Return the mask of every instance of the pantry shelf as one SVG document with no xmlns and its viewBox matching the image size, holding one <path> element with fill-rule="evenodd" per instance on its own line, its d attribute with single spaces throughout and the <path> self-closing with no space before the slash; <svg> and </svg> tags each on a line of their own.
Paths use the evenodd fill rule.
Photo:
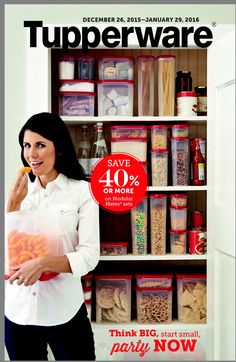
<svg viewBox="0 0 236 362">
<path fill-rule="evenodd" d="M 110 116 L 102 117 L 92 117 L 88 116 L 84 117 L 80 116 L 61 116 L 62 119 L 67 125 L 92 124 L 99 122 L 107 123 L 124 122 L 136 122 L 140 124 L 143 122 L 179 122 L 185 121 L 186 122 L 192 122 L 198 124 L 202 124 L 206 123 L 208 117 L 204 116 L 194 116 L 190 117 L 176 116 L 164 117 L 157 116 L 151 117 L 147 117 L 129 116 L 131 117 L 126 116 L 108 117 Z"/>
<path fill-rule="evenodd" d="M 166 253 L 168 254 L 158 255 L 147 254 L 145 255 L 135 255 L 131 254 L 123 255 L 101 256 L 100 257 L 100 261 L 140 261 L 161 260 L 207 260 L 207 254 L 198 255 L 196 254 L 186 254 L 180 255 L 174 254 L 170 254 Z"/>
<path fill-rule="evenodd" d="M 174 331 L 175 330 L 183 330 L 184 332 L 191 331 L 199 331 L 199 333 L 207 328 L 207 324 L 185 324 L 181 323 L 177 320 L 173 320 L 171 323 L 167 324 L 163 323 L 153 324 L 141 324 L 136 322 L 138 321 L 134 320 L 128 323 L 120 323 L 122 324 L 116 323 L 104 323 L 100 324 L 92 321 L 92 327 L 94 331 L 94 332 L 98 332 L 102 330 L 105 331 L 107 330 L 108 332 L 112 330 L 120 331 L 124 331 L 125 330 L 130 331 L 131 328 L 135 328 L 135 330 L 141 330 L 139 329 L 146 330 L 157 330 L 158 328 L 158 331 L 163 330 L 168 332 L 168 330 Z"/>
<path fill-rule="evenodd" d="M 158 186 L 149 186 L 147 187 L 147 191 L 163 191 L 161 192 L 171 191 L 175 192 L 180 191 L 205 191 L 207 190 L 207 186 L 205 185 L 203 186 L 162 186 L 164 187 Z"/>
</svg>

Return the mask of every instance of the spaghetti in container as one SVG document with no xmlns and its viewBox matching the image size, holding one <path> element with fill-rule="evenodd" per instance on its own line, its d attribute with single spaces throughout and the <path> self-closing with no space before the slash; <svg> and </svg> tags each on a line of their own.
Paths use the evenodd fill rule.
<svg viewBox="0 0 236 362">
<path fill-rule="evenodd" d="M 136 59 L 138 59 L 138 116 L 154 116 L 154 76 L 155 56 L 140 56 Z"/>
<path fill-rule="evenodd" d="M 158 116 L 174 116 L 175 104 L 175 56 L 167 55 L 163 55 L 158 57 L 157 56 L 158 68 L 158 111 L 159 109 Z"/>
</svg>

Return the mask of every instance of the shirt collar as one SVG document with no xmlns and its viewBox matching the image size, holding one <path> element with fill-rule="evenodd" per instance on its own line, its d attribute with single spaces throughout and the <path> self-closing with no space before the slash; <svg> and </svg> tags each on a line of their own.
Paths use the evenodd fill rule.
<svg viewBox="0 0 236 362">
<path fill-rule="evenodd" d="M 58 188 L 62 190 L 65 189 L 65 188 L 68 183 L 68 177 L 61 173 L 60 172 L 56 179 L 48 183 L 45 190 L 51 190 L 55 188 Z M 38 177 L 36 177 L 33 183 L 32 182 L 29 188 L 29 193 L 32 194 L 33 194 L 43 189 Z"/>
</svg>

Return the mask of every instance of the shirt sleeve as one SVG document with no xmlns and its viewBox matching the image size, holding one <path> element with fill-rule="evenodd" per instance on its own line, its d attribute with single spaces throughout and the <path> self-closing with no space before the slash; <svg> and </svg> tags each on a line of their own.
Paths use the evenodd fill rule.
<svg viewBox="0 0 236 362">
<path fill-rule="evenodd" d="M 66 254 L 69 261 L 73 277 L 79 278 L 94 269 L 98 263 L 99 259 L 100 251 L 99 214 L 99 206 L 95 202 L 92 197 L 88 188 L 87 190 L 85 198 L 79 209 L 79 224 L 78 231 L 79 243 L 77 247 L 75 252 L 70 252 Z"/>
</svg>

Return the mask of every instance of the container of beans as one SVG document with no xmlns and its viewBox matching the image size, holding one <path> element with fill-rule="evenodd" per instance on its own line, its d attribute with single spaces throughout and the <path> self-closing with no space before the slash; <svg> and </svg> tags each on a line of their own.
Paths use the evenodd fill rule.
<svg viewBox="0 0 236 362">
<path fill-rule="evenodd" d="M 171 128 L 172 137 L 188 137 L 188 132 L 189 128 L 188 124 L 175 124 L 177 125 L 172 125 Z"/>
<path fill-rule="evenodd" d="M 170 219 L 171 229 L 174 230 L 186 230 L 187 226 L 187 210 L 188 208 L 184 206 L 171 206 L 170 209 Z"/>
<path fill-rule="evenodd" d="M 162 255 L 166 253 L 166 225 L 167 203 L 167 194 L 150 194 L 150 214 L 151 220 L 150 224 L 151 230 L 151 255 Z"/>
<path fill-rule="evenodd" d="M 175 194 L 170 194 L 170 202 L 171 206 L 187 206 L 187 194 L 179 193 L 173 193 Z"/>
<path fill-rule="evenodd" d="M 187 230 L 170 230 L 170 242 L 171 254 L 178 254 L 176 255 L 182 254 L 186 254 L 187 240 Z"/>
<path fill-rule="evenodd" d="M 172 170 L 172 181 L 174 186 L 179 185 L 188 185 L 189 181 L 189 141 L 188 137 L 174 137 L 176 138 L 171 138 L 171 148 Z"/>
<path fill-rule="evenodd" d="M 166 149 L 154 149 L 150 151 L 151 153 L 151 161 L 152 181 L 152 186 L 167 186 L 168 180 L 168 152 L 170 152 Z"/>
<path fill-rule="evenodd" d="M 147 197 L 144 197 L 142 201 L 137 205 L 133 208 L 131 210 L 131 221 L 132 243 L 132 254 L 135 255 L 146 255 L 147 253 L 147 201 L 148 201 Z"/>
<path fill-rule="evenodd" d="M 167 132 L 168 126 L 164 125 L 155 125 L 151 126 L 151 145 L 152 149 L 167 149 Z"/>
<path fill-rule="evenodd" d="M 105 256 L 107 255 L 112 256 L 121 255 L 125 255 L 127 254 L 127 250 L 128 242 L 101 242 L 100 245 L 100 255 Z"/>
</svg>

